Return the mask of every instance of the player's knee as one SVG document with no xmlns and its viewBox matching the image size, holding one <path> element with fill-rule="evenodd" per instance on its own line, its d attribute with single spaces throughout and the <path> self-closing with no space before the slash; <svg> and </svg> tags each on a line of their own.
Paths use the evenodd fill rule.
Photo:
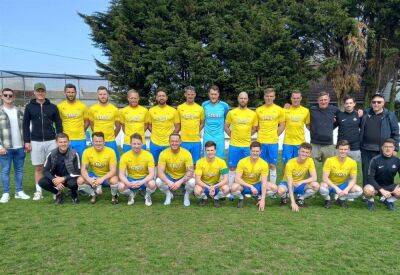
<svg viewBox="0 0 400 275">
<path fill-rule="evenodd" d="M 157 178 L 155 182 L 157 187 L 161 187 L 159 186 L 163 185 L 163 183 L 161 179 L 159 178 Z"/>
<path fill-rule="evenodd" d="M 82 176 L 79 176 L 77 180 L 77 182 L 78 186 L 84 184 L 85 181 Z"/>
<path fill-rule="evenodd" d="M 320 188 L 320 184 L 319 186 L 318 182 L 311 182 L 310 186 L 314 191 L 318 191 Z"/>
<path fill-rule="evenodd" d="M 277 186 L 276 184 L 272 183 L 268 183 L 267 186 L 267 190 L 270 191 L 277 192 L 278 187 Z"/>
<path fill-rule="evenodd" d="M 203 188 L 201 187 L 202 186 L 196 185 L 194 189 L 194 193 L 197 197 L 199 195 L 203 192 Z"/>
<path fill-rule="evenodd" d="M 154 180 L 149 180 L 146 185 L 147 185 L 147 187 L 153 190 L 156 188 L 156 184 Z"/>
<path fill-rule="evenodd" d="M 393 196 L 395 196 L 396 198 L 400 198 L 400 187 L 398 187 L 392 192 Z"/>
<path fill-rule="evenodd" d="M 362 193 L 363 191 L 361 187 L 357 185 L 355 185 L 351 190 L 351 192 L 356 193 Z"/>
<path fill-rule="evenodd" d="M 279 196 L 283 196 L 285 193 L 286 195 L 287 189 L 281 186 L 280 185 L 277 189 L 277 193 Z"/>
<path fill-rule="evenodd" d="M 230 189 L 228 185 L 222 185 L 224 186 L 220 187 L 220 190 L 225 194 L 229 193 L 230 191 Z"/>
<path fill-rule="evenodd" d="M 124 192 L 126 188 L 125 187 L 125 183 L 124 185 L 121 181 L 119 184 L 118 182 L 118 191 L 120 192 Z"/>
<path fill-rule="evenodd" d="M 231 189 L 232 192 L 242 191 L 240 189 L 240 185 L 237 183 L 233 183 Z"/>
<path fill-rule="evenodd" d="M 328 188 L 328 184 L 324 182 L 321 182 L 320 187 L 321 188 L 327 189 Z"/>
<path fill-rule="evenodd" d="M 368 185 L 365 186 L 363 190 L 365 196 L 367 197 L 371 197 L 375 195 L 375 190 L 373 186 L 368 184 Z"/>
</svg>

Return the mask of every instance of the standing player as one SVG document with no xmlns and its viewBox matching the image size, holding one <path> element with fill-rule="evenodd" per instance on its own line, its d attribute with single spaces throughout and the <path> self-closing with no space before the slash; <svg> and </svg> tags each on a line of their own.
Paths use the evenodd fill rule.
<svg viewBox="0 0 400 275">
<path fill-rule="evenodd" d="M 285 110 L 285 135 L 283 144 L 282 159 L 283 164 L 286 164 L 289 160 L 298 156 L 299 149 L 301 144 L 305 141 L 305 136 L 304 127 L 309 125 L 310 121 L 310 114 L 308 109 L 300 105 L 301 104 L 302 96 L 301 91 L 296 90 L 291 93 L 291 106 Z"/>
<path fill-rule="evenodd" d="M 206 156 L 197 161 L 195 172 L 195 177 L 196 183 L 194 193 L 200 200 L 199 205 L 204 206 L 207 202 L 208 197 L 213 198 L 215 207 L 220 208 L 219 199 L 226 196 L 230 192 L 228 184 L 228 169 L 225 161 L 222 159 L 216 156 L 216 143 L 212 141 L 208 141 L 205 145 Z"/>
<path fill-rule="evenodd" d="M 86 149 L 83 154 L 82 160 L 81 175 L 78 179 L 78 183 L 79 189 L 91 196 L 91 203 L 96 203 L 96 196 L 102 194 L 102 186 L 111 188 L 112 204 L 118 204 L 118 178 L 116 175 L 117 160 L 114 152 L 110 147 L 105 147 L 104 136 L 103 132 L 95 132 L 92 134 L 93 146 Z"/>
<path fill-rule="evenodd" d="M 201 145 L 200 132 L 204 125 L 204 112 L 203 108 L 193 101 L 195 100 L 196 94 L 194 87 L 189 86 L 185 88 L 185 94 L 186 102 L 178 106 L 177 110 L 179 114 L 181 124 L 180 127 L 181 132 L 182 142 L 181 146 L 186 149 L 191 153 L 194 162 L 195 164 L 199 158 L 200 160 L 201 152 Z"/>
<path fill-rule="evenodd" d="M 158 178 L 156 179 L 156 183 L 159 188 L 166 196 L 164 205 L 170 205 L 173 195 L 171 191 L 174 191 L 184 186 L 185 191 L 184 198 L 184 206 L 190 206 L 190 194 L 194 191 L 195 182 L 193 175 L 193 162 L 189 151 L 181 147 L 180 148 L 181 140 L 180 135 L 176 133 L 171 134 L 169 139 L 170 147 L 161 152 L 158 164 Z"/>
<path fill-rule="evenodd" d="M 119 166 L 119 179 L 120 181 L 118 189 L 122 193 L 129 196 L 128 205 L 133 205 L 135 196 L 138 190 L 146 190 L 145 199 L 145 206 L 152 206 L 151 194 L 157 189 L 154 181 L 155 169 L 154 159 L 150 152 L 142 149 L 142 136 L 136 132 L 130 136 L 131 142 L 131 151 L 124 153 L 121 158 Z"/>
<path fill-rule="evenodd" d="M 57 106 L 51 103 L 46 97 L 46 86 L 42 83 L 36 83 L 34 86 L 34 91 L 35 99 L 33 99 L 26 105 L 23 120 L 23 133 L 24 145 L 26 152 L 32 151 L 31 156 L 32 165 L 35 166 L 35 175 L 36 191 L 34 194 L 33 200 L 39 200 L 43 197 L 41 188 L 38 183 L 42 177 L 43 165 L 48 154 L 57 147 L 55 139 L 56 133 L 62 133 L 62 124 L 57 107 Z"/>
<path fill-rule="evenodd" d="M 119 151 L 115 139 L 119 132 L 121 128 L 119 121 L 119 112 L 117 108 L 113 104 L 109 103 L 109 96 L 107 88 L 103 86 L 99 86 L 97 90 L 98 102 L 89 108 L 89 115 L 90 125 L 93 132 L 103 132 L 105 140 L 105 145 L 113 150 L 118 160 L 119 158 Z"/>
<path fill-rule="evenodd" d="M 371 160 L 368 173 L 367 185 L 364 188 L 364 196 L 368 199 L 367 202 L 368 209 L 371 211 L 375 210 L 374 196 L 379 194 L 385 198 L 384 203 L 390 211 L 395 211 L 394 202 L 400 198 L 400 186 L 393 181 L 397 173 L 400 175 L 400 159 L 394 155 L 395 149 L 398 144 L 396 140 L 389 138 L 384 141 L 384 142 L 381 148 L 382 153 Z"/>
<path fill-rule="evenodd" d="M 220 92 L 217 86 L 214 85 L 210 87 L 208 95 L 209 97 L 208 101 L 203 102 L 202 106 L 204 110 L 205 116 L 204 128 L 203 137 L 203 145 L 208 141 L 215 141 L 217 148 L 217 156 L 223 159 L 226 159 L 225 152 L 225 134 L 224 130 L 225 120 L 227 114 L 229 110 L 228 104 L 223 101 L 219 101 Z"/>
<path fill-rule="evenodd" d="M 239 161 L 240 160 L 250 155 L 250 151 L 249 147 L 251 142 L 252 135 L 256 132 L 258 123 L 257 116 L 255 112 L 247 108 L 248 100 L 248 94 L 245 92 L 241 92 L 238 97 L 239 107 L 236 108 L 228 112 L 226 119 L 225 130 L 229 137 L 230 135 L 230 142 L 228 156 L 228 163 L 230 171 L 229 174 L 229 182 L 233 183 L 235 176 L 235 169 Z"/>
<path fill-rule="evenodd" d="M 129 105 L 121 109 L 119 113 L 120 123 L 125 135 L 124 137 L 123 152 L 127 152 L 131 150 L 131 142 L 130 138 L 132 134 L 136 133 L 140 134 L 143 138 L 142 142 L 143 146 L 143 149 L 146 149 L 145 133 L 148 127 L 149 114 L 147 108 L 139 105 L 139 101 L 140 97 L 138 91 L 132 89 L 127 92 L 127 97 Z"/>
<path fill-rule="evenodd" d="M 61 121 L 62 119 L 63 131 L 69 136 L 70 142 L 70 147 L 76 150 L 81 159 L 84 149 L 86 148 L 86 143 L 85 132 L 89 125 L 88 114 L 88 110 L 85 104 L 80 101 L 76 99 L 76 89 L 75 85 L 71 84 L 65 84 L 64 92 L 66 99 L 57 105 L 60 115 Z"/>
<path fill-rule="evenodd" d="M 284 109 L 274 104 L 276 94 L 274 88 L 267 88 L 264 93 L 264 98 L 265 104 L 257 108 L 256 112 L 258 120 L 258 136 L 257 141 L 261 143 L 261 158 L 265 160 L 269 165 L 269 169 L 270 182 L 275 184 L 277 176 L 276 167 L 278 159 L 278 142 L 280 134 L 282 133 L 285 127 L 285 114 Z"/>
<path fill-rule="evenodd" d="M 267 162 L 260 158 L 261 150 L 261 145 L 258 141 L 253 141 L 250 146 L 251 155 L 240 160 L 237 167 L 235 181 L 231 189 L 232 195 L 237 196 L 239 199 L 237 207 L 242 209 L 243 205 L 243 195 L 252 195 L 258 199 L 259 210 L 263 211 L 265 206 L 265 201 L 266 195 L 273 196 L 276 192 L 277 188 L 276 184 L 271 183 L 267 181 L 268 173 L 269 168 Z"/>
<path fill-rule="evenodd" d="M 158 162 L 159 156 L 161 152 L 169 146 L 169 137 L 172 133 L 176 133 L 180 131 L 179 119 L 179 115 L 177 110 L 167 104 L 168 97 L 164 88 L 158 88 L 156 95 L 156 99 L 157 105 L 149 109 L 149 130 L 151 131 L 150 144 L 150 151 L 154 158 L 156 165 Z"/>
<path fill-rule="evenodd" d="M 289 195 L 292 211 L 299 212 L 299 206 L 304 206 L 304 200 L 312 196 L 318 191 L 319 187 L 317 180 L 317 174 L 313 160 L 311 157 L 312 146 L 308 143 L 304 143 L 300 144 L 299 149 L 298 156 L 289 160 L 286 165 L 283 179 L 278 187 L 278 194 L 281 198 L 281 205 L 287 204 Z M 295 200 L 294 194 L 296 194 L 296 198 Z"/>
<path fill-rule="evenodd" d="M 330 208 L 333 202 L 335 201 L 342 207 L 347 208 L 347 204 L 346 201 L 350 199 L 354 199 L 362 195 L 362 188 L 356 184 L 357 178 L 357 162 L 348 156 L 348 152 L 350 151 L 350 143 L 346 140 L 342 140 L 337 143 L 337 155 L 327 159 L 323 167 L 323 181 L 320 187 L 320 194 L 325 198 L 325 208 Z M 334 199 L 331 200 L 330 194 L 334 194 Z"/>
</svg>

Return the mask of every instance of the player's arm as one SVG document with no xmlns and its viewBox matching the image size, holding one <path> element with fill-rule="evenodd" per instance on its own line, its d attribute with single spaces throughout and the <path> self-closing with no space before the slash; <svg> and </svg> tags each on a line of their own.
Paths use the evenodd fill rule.
<svg viewBox="0 0 400 275">
<path fill-rule="evenodd" d="M 252 189 L 254 188 L 253 185 L 246 183 L 242 178 L 243 172 L 239 171 L 236 171 L 235 180 L 235 182 L 239 184 L 244 187 L 247 187 Z"/>
<path fill-rule="evenodd" d="M 295 200 L 293 190 L 293 180 L 291 176 L 291 173 L 286 173 L 287 181 L 289 196 L 291 203 L 291 207 L 292 211 L 297 212 L 299 211 L 299 208 Z"/>
<path fill-rule="evenodd" d="M 251 131 L 251 135 L 253 135 L 257 132 L 258 126 L 253 126 Z"/>
<path fill-rule="evenodd" d="M 267 186 L 267 176 L 263 175 L 261 177 L 262 190 L 261 191 L 261 198 L 258 202 L 259 209 L 260 211 L 264 211 L 265 205 L 266 194 Z"/>
<path fill-rule="evenodd" d="M 90 125 L 90 123 L 89 119 L 84 119 L 84 127 L 85 133 Z"/>
<path fill-rule="evenodd" d="M 159 162 L 157 166 L 157 172 L 158 176 L 161 180 L 163 182 L 169 186 L 170 188 L 174 183 L 170 180 L 169 180 L 165 173 L 165 164 Z"/>
<path fill-rule="evenodd" d="M 108 173 L 107 173 L 103 176 L 97 179 L 97 182 L 99 185 L 103 183 L 105 180 L 110 179 L 114 176 L 116 175 L 116 164 L 114 163 L 110 163 L 109 165 L 109 169 L 110 168 Z"/>
<path fill-rule="evenodd" d="M 81 168 L 81 175 L 85 181 L 91 184 L 93 184 L 93 180 L 90 176 L 89 178 L 88 169 L 88 165 L 90 164 L 86 163 L 82 163 Z"/>
<path fill-rule="evenodd" d="M 186 183 L 189 179 L 193 177 L 193 173 L 194 169 L 193 165 L 191 166 L 190 166 L 186 168 L 186 172 L 184 176 L 179 180 L 175 182 L 175 185 L 179 185 L 178 188 L 184 183 Z"/>
<path fill-rule="evenodd" d="M 219 183 L 214 186 L 219 188 L 227 184 L 228 182 L 228 174 L 225 174 L 221 176 L 220 179 Z"/>
<path fill-rule="evenodd" d="M 350 174 L 348 182 L 348 186 L 343 190 L 342 191 L 343 195 L 347 195 L 350 191 L 355 185 L 357 180 L 357 175 L 355 174 Z"/>
<path fill-rule="evenodd" d="M 181 128 L 181 123 L 174 123 L 174 133 L 179 133 L 179 132 Z"/>
<path fill-rule="evenodd" d="M 285 123 L 286 125 L 285 121 L 281 121 L 278 126 L 278 130 L 277 131 L 278 137 L 282 134 L 285 129 Z"/>
<path fill-rule="evenodd" d="M 90 120 L 89 123 L 90 127 L 92 132 L 94 132 L 94 124 L 93 120 Z"/>
<path fill-rule="evenodd" d="M 195 175 L 195 184 L 203 188 L 207 186 L 208 185 L 204 183 L 201 179 L 202 175 Z"/>
<path fill-rule="evenodd" d="M 340 194 L 342 190 L 329 179 L 330 171 L 328 170 L 323 170 L 323 175 L 322 177 L 324 182 L 328 184 L 329 187 L 333 188 L 336 192 L 338 194 Z"/>
<path fill-rule="evenodd" d="M 129 185 L 131 185 L 126 176 L 126 167 L 121 167 L 121 166 L 120 164 L 119 171 L 119 180 L 125 185 L 129 187 L 131 186 Z"/>
<path fill-rule="evenodd" d="M 115 126 L 114 133 L 115 137 L 117 137 L 121 129 L 121 123 L 119 121 L 115 121 Z"/>
<path fill-rule="evenodd" d="M 230 138 L 231 136 L 231 134 L 230 123 L 225 123 L 224 128 L 225 131 Z"/>
<path fill-rule="evenodd" d="M 302 180 L 302 183 L 307 183 L 305 184 L 317 181 L 317 174 L 316 170 L 309 170 L 310 177 L 305 179 L 306 180 Z"/>
<path fill-rule="evenodd" d="M 150 121 L 147 125 L 147 128 L 151 134 L 152 131 L 152 124 Z"/>
<path fill-rule="evenodd" d="M 204 119 L 200 120 L 199 131 L 200 133 L 201 131 L 204 127 L 205 123 L 205 121 Z"/>
<path fill-rule="evenodd" d="M 142 181 L 145 183 L 149 182 L 150 180 L 154 179 L 155 171 L 155 167 L 148 167 L 148 174 Z"/>
</svg>

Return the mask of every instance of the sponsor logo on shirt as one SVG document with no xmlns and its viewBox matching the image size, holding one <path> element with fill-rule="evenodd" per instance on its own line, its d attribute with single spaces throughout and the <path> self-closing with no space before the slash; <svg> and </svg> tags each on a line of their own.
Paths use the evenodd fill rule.
<svg viewBox="0 0 400 275">
<path fill-rule="evenodd" d="M 140 122 L 142 121 L 142 117 L 144 116 L 136 115 L 132 115 L 134 116 L 129 116 L 127 119 L 128 122 Z"/>
</svg>

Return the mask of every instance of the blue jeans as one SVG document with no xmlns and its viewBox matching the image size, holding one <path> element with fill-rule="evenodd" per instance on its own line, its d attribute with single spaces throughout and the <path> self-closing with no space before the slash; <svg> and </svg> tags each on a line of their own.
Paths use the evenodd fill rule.
<svg viewBox="0 0 400 275">
<path fill-rule="evenodd" d="M 3 185 L 3 193 L 9 193 L 10 181 L 10 173 L 12 161 L 14 164 L 14 173 L 16 188 L 16 192 L 22 191 L 23 169 L 25 157 L 25 152 L 23 148 L 17 149 L 8 149 L 6 155 L 0 155 L 1 174 L 1 178 Z"/>
</svg>

